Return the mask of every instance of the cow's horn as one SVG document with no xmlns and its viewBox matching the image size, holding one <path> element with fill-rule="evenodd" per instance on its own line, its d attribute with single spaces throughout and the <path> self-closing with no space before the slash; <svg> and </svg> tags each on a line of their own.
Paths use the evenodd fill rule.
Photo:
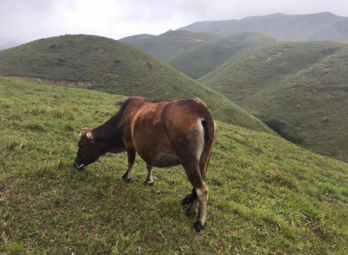
<svg viewBox="0 0 348 255">
<path fill-rule="evenodd" d="M 91 143 L 94 143 L 95 141 L 95 137 L 93 133 L 91 132 L 87 132 L 86 135 L 88 139 L 89 139 Z"/>
</svg>

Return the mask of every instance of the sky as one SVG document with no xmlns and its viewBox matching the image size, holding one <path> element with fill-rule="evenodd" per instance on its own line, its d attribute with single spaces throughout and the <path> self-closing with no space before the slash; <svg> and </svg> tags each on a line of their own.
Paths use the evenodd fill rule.
<svg viewBox="0 0 348 255">
<path fill-rule="evenodd" d="M 228 0 L 99 0 L 0 0 L 0 38 L 4 37 L 27 42 L 42 38 L 68 34 L 87 34 L 98 35 L 118 39 L 128 36 L 147 33 L 156 35 L 188 25 L 198 21 L 211 20 L 221 20 L 240 19 L 250 16 L 260 16 L 274 13 L 295 14 L 306 14 L 322 12 L 330 12 L 340 16 L 348 16 L 348 0 Z"/>
</svg>

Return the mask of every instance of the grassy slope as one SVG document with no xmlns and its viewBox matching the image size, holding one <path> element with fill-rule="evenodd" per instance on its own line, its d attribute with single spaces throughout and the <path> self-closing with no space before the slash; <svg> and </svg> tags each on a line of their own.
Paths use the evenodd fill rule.
<svg viewBox="0 0 348 255">
<path fill-rule="evenodd" d="M 198 22 L 179 29 L 195 32 L 211 32 L 211 27 L 214 27 L 215 33 L 230 35 L 249 32 L 258 32 L 271 34 L 283 40 L 319 40 L 342 41 L 348 41 L 348 29 L 347 31 L 348 18 L 344 17 L 340 17 L 330 13 L 326 12 L 321 13 L 302 15 L 287 15 L 278 13 L 269 15 L 262 16 L 248 17 L 237 21 L 235 20 L 225 21 L 219 22 L 215 21 L 209 22 Z"/>
<path fill-rule="evenodd" d="M 136 36 L 128 37 L 122 39 L 119 41 L 126 43 L 139 49 L 165 62 L 168 62 L 172 59 L 178 55 L 183 53 L 192 48 L 207 42 L 213 41 L 222 37 L 222 35 L 202 33 L 197 33 L 186 31 L 170 31 L 155 37 L 152 37 L 143 39 L 142 37 Z M 135 37 L 138 40 L 134 40 Z"/>
<path fill-rule="evenodd" d="M 293 128 L 298 130 L 305 140 L 306 146 L 320 153 L 348 161 L 348 135 L 344 130 L 348 130 L 348 119 L 346 113 L 348 109 L 348 77 L 347 73 L 348 53 L 348 44 L 344 43 L 316 42 L 299 42 L 293 43 L 286 42 L 263 46 L 250 52 L 246 55 L 232 63 L 221 68 L 201 78 L 200 81 L 222 93 L 235 102 L 257 116 L 263 119 L 278 119 L 288 121 Z M 281 55 L 276 54 L 281 51 Z"/>
<path fill-rule="evenodd" d="M 171 65 L 180 71 L 195 79 L 197 79 L 212 71 L 222 65 L 237 58 L 244 53 L 261 45 L 277 41 L 277 39 L 270 35 L 258 33 L 246 33 L 244 34 L 240 34 L 227 37 L 207 43 L 201 45 L 193 48 L 171 60 L 169 63 Z"/>
<path fill-rule="evenodd" d="M 228 123 L 235 124 L 254 129 L 268 132 L 268 128 L 255 118 L 251 116 L 219 93 L 207 87 L 202 85 L 168 65 L 137 49 L 117 41 L 102 37 L 82 35 L 70 35 L 38 40 L 18 47 L 0 52 L 0 75 L 14 75 L 38 77 L 57 80 L 80 81 L 87 81 L 93 83 L 91 89 L 128 96 L 143 96 L 155 99 L 170 99 L 199 97 L 211 108 L 216 118 Z M 121 63 L 115 65 L 115 59 L 122 59 Z M 65 62 L 59 62 L 58 58 L 66 58 Z M 50 45 L 56 45 L 55 49 L 50 49 Z M 152 67 L 147 66 L 148 61 L 152 63 Z"/>
<path fill-rule="evenodd" d="M 138 34 L 140 35 L 135 35 L 126 37 L 119 40 L 120 41 L 127 44 L 134 46 L 133 44 L 138 42 L 139 41 L 147 39 L 155 38 L 156 36 L 157 35 L 145 34 Z"/>
<path fill-rule="evenodd" d="M 228 254 L 345 254 L 348 248 L 348 167 L 345 163 L 311 153 L 273 135 L 248 130 L 218 122 L 218 134 L 207 175 L 207 182 L 210 192 L 208 207 L 208 224 L 205 230 L 199 234 L 195 233 L 191 226 L 195 219 L 186 217 L 179 201 L 192 190 L 181 166 L 165 169 L 155 169 L 155 187 L 146 187 L 142 184 L 146 177 L 146 166 L 138 157 L 133 180 L 129 183 L 122 182 L 121 176 L 126 170 L 127 160 L 125 154 L 104 156 L 84 172 L 75 171 L 72 166 L 76 154 L 78 134 L 83 126 L 94 127 L 104 122 L 117 111 L 116 107 L 125 97 L 92 91 L 63 87 L 58 87 L 0 78 L 0 253 L 10 254 Z"/>
</svg>

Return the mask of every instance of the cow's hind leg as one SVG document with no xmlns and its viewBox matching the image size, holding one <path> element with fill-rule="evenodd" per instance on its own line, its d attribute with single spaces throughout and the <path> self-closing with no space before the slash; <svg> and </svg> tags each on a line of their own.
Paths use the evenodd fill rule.
<svg viewBox="0 0 348 255">
<path fill-rule="evenodd" d="M 130 148 L 132 149 L 127 149 L 128 161 L 128 168 L 126 172 L 122 177 L 123 180 L 126 181 L 130 181 L 133 176 L 132 175 L 132 170 L 133 168 L 136 155 L 136 152 L 134 148 Z"/>
<path fill-rule="evenodd" d="M 199 208 L 197 221 L 193 224 L 195 231 L 199 232 L 204 228 L 206 221 L 206 215 L 208 196 L 208 189 L 201 175 L 200 171 L 199 162 L 191 162 L 187 164 L 183 164 L 186 173 L 194 189 L 198 199 L 194 199 L 189 207 L 186 212 L 189 216 L 190 215 L 194 214 L 197 204 L 199 204 Z"/>
<path fill-rule="evenodd" d="M 195 214 L 196 213 L 196 209 L 198 202 L 198 197 L 196 192 L 194 188 L 192 189 L 192 193 L 186 196 L 182 201 L 182 205 L 189 205 L 189 206 L 186 211 L 186 215 L 189 216 L 191 216 Z"/>
<path fill-rule="evenodd" d="M 153 167 L 152 165 L 146 164 L 148 171 L 148 173 L 146 181 L 144 183 L 145 185 L 152 186 L 154 185 L 153 176 L 152 171 Z"/>
</svg>

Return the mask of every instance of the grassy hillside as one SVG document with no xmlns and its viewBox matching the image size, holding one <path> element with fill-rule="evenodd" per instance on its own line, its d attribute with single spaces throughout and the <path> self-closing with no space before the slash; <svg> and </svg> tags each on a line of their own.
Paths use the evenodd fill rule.
<svg viewBox="0 0 348 255">
<path fill-rule="evenodd" d="M 117 41 L 102 37 L 82 35 L 69 35 L 39 40 L 11 49 L 0 52 L 0 75 L 38 77 L 42 79 L 48 79 L 51 83 L 88 88 L 105 92 L 129 96 L 143 96 L 155 99 L 170 99 L 199 97 L 211 108 L 215 117 L 226 122 L 239 125 L 253 129 L 266 131 L 270 130 L 261 122 L 248 114 L 229 100 L 217 92 L 202 85 L 166 64 L 147 54 L 137 49 Z M 121 63 L 115 63 L 115 59 L 121 59 Z M 66 58 L 61 63 L 58 58 Z M 147 62 L 153 63 L 150 67 Z"/>
<path fill-rule="evenodd" d="M 256 132 L 218 122 L 218 134 L 207 175 L 207 182 L 210 192 L 208 206 L 207 228 L 198 234 L 191 228 L 195 218 L 187 218 L 179 200 L 189 193 L 191 188 L 182 168 L 154 169 L 155 184 L 152 188 L 143 185 L 146 175 L 145 164 L 137 157 L 133 180 L 129 183 L 122 182 L 121 177 L 126 170 L 127 159 L 125 154 L 104 156 L 84 172 L 75 171 L 72 166 L 76 155 L 78 135 L 83 127 L 94 127 L 109 119 L 116 111 L 124 97 L 86 90 L 16 81 L 6 78 L 0 78 L 0 253 L 9 254 L 256 254 L 345 254 L 348 248 L 348 168 L 346 163 L 310 153 L 278 137 L 262 132 Z"/>
<path fill-rule="evenodd" d="M 139 41 L 148 39 L 152 39 L 156 37 L 156 35 L 146 34 L 138 34 L 140 35 L 135 35 L 123 38 L 118 41 L 120 41 L 127 44 L 134 46 L 134 44 L 138 43 Z"/>
<path fill-rule="evenodd" d="M 326 12 L 322 13 L 301 15 L 289 15 L 278 13 L 269 15 L 249 17 L 239 20 L 202 22 L 198 22 L 179 29 L 193 32 L 214 33 L 213 30 L 217 33 L 225 35 L 231 35 L 249 32 L 258 32 L 271 34 L 283 40 L 295 40 L 293 41 L 304 40 L 308 41 L 315 40 L 344 41 L 348 41 L 348 32 L 347 28 L 348 24 L 348 18 L 337 16 L 331 13 Z"/>
<path fill-rule="evenodd" d="M 196 33 L 185 31 L 170 31 L 165 33 L 158 36 L 145 38 L 143 35 L 138 35 L 124 38 L 118 41 L 120 41 L 135 47 L 165 62 L 169 62 L 170 60 L 192 48 L 197 46 L 224 37 L 216 34 Z"/>
<path fill-rule="evenodd" d="M 170 61 L 169 64 L 182 72 L 195 79 L 199 78 L 228 62 L 234 60 L 244 53 L 259 46 L 269 43 L 278 41 L 277 39 L 270 35 L 259 33 L 245 33 L 226 37 L 194 47 L 186 52 L 179 55 Z"/>
<path fill-rule="evenodd" d="M 348 134 L 344 130 L 348 129 L 348 120 L 347 116 L 348 104 L 348 77 L 347 73 L 348 53 L 348 44 L 344 43 L 316 42 L 285 42 L 260 47 L 252 51 L 230 64 L 224 66 L 200 79 L 201 82 L 217 90 L 253 114 L 264 120 L 273 122 L 273 125 L 289 138 L 317 152 L 343 160 L 348 162 Z"/>
</svg>

